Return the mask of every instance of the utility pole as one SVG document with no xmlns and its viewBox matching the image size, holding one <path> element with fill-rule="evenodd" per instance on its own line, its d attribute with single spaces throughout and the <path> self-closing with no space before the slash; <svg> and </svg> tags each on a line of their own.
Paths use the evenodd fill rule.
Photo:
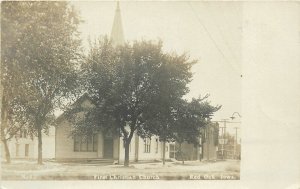
<svg viewBox="0 0 300 189">
<path fill-rule="evenodd" d="M 208 154 L 207 159 L 209 162 L 210 154 L 209 148 L 210 144 L 210 127 L 207 127 L 207 140 L 208 138 L 207 145 L 207 156 Z"/>
<path fill-rule="evenodd" d="M 224 129 L 223 131 L 224 127 L 220 127 L 221 129 L 221 134 L 219 134 L 223 137 L 221 138 L 222 140 L 222 146 L 221 150 L 222 156 L 222 161 L 224 158 Z"/>
<path fill-rule="evenodd" d="M 226 134 L 226 124 L 228 119 L 222 119 L 222 121 L 224 124 L 224 137 Z"/>
<path fill-rule="evenodd" d="M 232 124 L 239 124 L 242 122 L 236 121 L 227 121 L 230 119 L 221 119 L 223 120 L 215 121 L 211 121 L 215 123 L 219 123 L 223 122 L 223 127 L 218 127 L 222 130 L 221 131 L 219 134 L 221 141 L 222 142 L 221 147 L 222 159 L 226 158 L 227 154 L 226 152 L 227 152 L 226 148 L 227 144 L 225 144 L 227 138 L 226 133 L 227 123 Z M 231 118 L 233 119 L 234 117 L 232 116 Z M 239 116 L 241 117 L 240 114 Z"/>
<path fill-rule="evenodd" d="M 226 138 L 226 124 L 228 119 L 222 119 L 223 124 L 224 122 L 224 127 L 223 140 L 223 144 L 222 151 L 223 149 L 222 154 L 223 157 L 221 158 L 224 159 L 224 151 L 226 154 L 226 149 L 224 150 Z M 225 156 L 226 158 L 226 155 Z"/>
<path fill-rule="evenodd" d="M 234 148 L 235 146 L 234 153 L 234 155 L 236 159 L 237 153 L 237 129 L 240 129 L 238 127 L 234 127 L 236 131 L 235 136 L 235 143 Z"/>
</svg>

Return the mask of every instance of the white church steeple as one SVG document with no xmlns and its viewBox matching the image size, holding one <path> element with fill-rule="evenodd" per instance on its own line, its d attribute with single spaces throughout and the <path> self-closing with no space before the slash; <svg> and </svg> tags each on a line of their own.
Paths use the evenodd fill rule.
<svg viewBox="0 0 300 189">
<path fill-rule="evenodd" d="M 117 7 L 115 13 L 112 29 L 110 38 L 114 46 L 124 45 L 125 41 L 124 36 L 122 23 L 121 14 L 120 10 L 119 1 L 117 1 Z"/>
</svg>

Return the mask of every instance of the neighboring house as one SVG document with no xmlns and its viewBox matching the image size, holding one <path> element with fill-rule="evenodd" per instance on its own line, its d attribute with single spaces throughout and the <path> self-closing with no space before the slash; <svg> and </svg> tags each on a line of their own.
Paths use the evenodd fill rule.
<svg viewBox="0 0 300 189">
<path fill-rule="evenodd" d="M 214 123 L 212 123 L 204 127 L 201 132 L 202 134 L 199 139 L 199 145 L 189 144 L 185 142 L 181 144 L 181 148 L 182 154 L 179 153 L 179 144 L 177 143 L 170 144 L 170 158 L 174 158 L 178 160 L 182 160 L 183 157 L 185 161 L 186 160 L 216 160 L 217 158 L 218 144 L 218 136 L 219 128 L 218 124 Z"/>
<path fill-rule="evenodd" d="M 91 136 L 79 136 L 81 135 L 72 136 L 71 132 L 73 128 L 71 122 L 67 120 L 64 112 L 57 120 L 57 124 L 55 138 L 55 158 L 58 160 L 71 160 L 94 159 L 108 159 L 115 160 L 118 162 L 123 162 L 125 157 L 125 150 L 122 138 L 118 137 L 114 137 L 112 134 L 100 132 Z M 163 144 L 160 142 L 158 137 L 154 136 L 150 138 L 144 139 L 141 138 L 135 134 L 131 141 L 129 152 L 129 161 L 161 160 L 163 156 L 162 152 L 163 150 Z M 83 95 L 80 99 L 75 102 L 73 106 L 80 106 L 83 108 L 88 108 L 93 106 L 87 95 Z M 166 144 L 165 158 L 169 160 L 169 144 Z"/>
<path fill-rule="evenodd" d="M 211 123 L 204 128 L 204 134 L 202 144 L 202 159 L 205 160 L 215 160 L 217 159 L 218 143 L 219 131 L 219 127 L 218 123 Z"/>
<path fill-rule="evenodd" d="M 14 138 L 11 138 L 8 142 L 8 146 L 11 158 L 16 158 L 16 159 L 20 158 L 25 159 L 36 159 L 38 155 L 38 141 L 36 136 L 32 138 L 28 135 L 26 130 L 24 129 L 23 129 L 17 133 Z M 43 158 L 48 159 L 54 158 L 55 139 L 55 130 L 54 126 L 49 128 L 49 132 L 47 135 L 45 134 L 42 135 L 43 143 Z M 2 150 L 2 159 L 5 159 L 5 151 L 3 147 Z"/>
</svg>

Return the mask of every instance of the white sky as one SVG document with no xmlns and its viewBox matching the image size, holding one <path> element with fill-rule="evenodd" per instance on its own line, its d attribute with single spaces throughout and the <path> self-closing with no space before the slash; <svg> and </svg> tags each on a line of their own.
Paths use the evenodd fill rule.
<svg viewBox="0 0 300 189">
<path fill-rule="evenodd" d="M 167 51 L 174 51 L 178 53 L 189 52 L 191 59 L 198 59 L 199 63 L 194 66 L 192 70 L 194 74 L 193 79 L 190 85 L 190 92 L 187 96 L 188 99 L 209 93 L 210 97 L 209 99 L 213 105 L 221 104 L 223 108 L 215 114 L 213 120 L 219 120 L 230 117 L 236 111 L 242 114 L 241 109 L 241 51 L 242 29 L 242 14 L 241 3 L 236 2 L 147 2 L 122 2 L 121 0 L 120 4 L 125 40 L 130 41 L 144 39 L 154 40 L 161 39 L 164 43 L 164 49 Z M 116 2 L 80 2 L 71 2 L 79 12 L 84 23 L 82 23 L 79 29 L 82 35 L 84 46 L 88 49 L 88 38 L 94 39 L 103 35 L 110 35 L 116 6 Z"/>
</svg>

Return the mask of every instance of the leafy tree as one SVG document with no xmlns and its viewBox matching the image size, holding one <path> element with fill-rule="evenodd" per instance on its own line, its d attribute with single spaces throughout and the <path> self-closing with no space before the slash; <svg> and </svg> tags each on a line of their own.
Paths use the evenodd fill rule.
<svg viewBox="0 0 300 189">
<path fill-rule="evenodd" d="M 173 131 L 175 134 L 175 140 L 179 145 L 179 154 L 182 156 L 182 152 L 181 145 L 184 142 L 194 144 L 194 146 L 199 146 L 199 138 L 201 135 L 201 129 L 208 125 L 210 121 L 212 115 L 222 107 L 218 105 L 213 107 L 208 101 L 203 101 L 210 96 L 208 94 L 203 98 L 200 97 L 196 99 L 192 99 L 191 103 L 184 100 L 177 110 L 176 119 Z M 182 157 L 181 158 L 184 164 L 184 158 Z"/>
<path fill-rule="evenodd" d="M 145 117 L 146 121 L 143 129 L 147 131 L 149 135 L 155 135 L 159 136 L 159 140 L 163 142 L 163 164 L 165 164 L 165 146 L 166 142 L 175 141 L 174 131 L 174 127 L 176 120 L 178 106 L 182 103 L 182 98 L 189 90 L 187 85 L 191 80 L 192 74 L 190 71 L 191 66 L 197 61 L 192 61 L 187 64 L 189 57 L 185 54 L 179 56 L 174 54 L 166 54 L 163 58 L 162 64 L 159 70 L 156 74 L 154 78 L 154 83 L 157 88 L 157 92 L 152 95 L 150 101 L 150 106 L 146 110 Z"/>
<path fill-rule="evenodd" d="M 2 28 L 1 35 L 1 140 L 4 146 L 6 157 L 6 162 L 10 164 L 10 154 L 7 142 L 17 134 L 24 125 L 24 119 L 22 119 L 22 114 L 21 107 L 19 103 L 21 98 L 23 98 L 23 89 L 21 85 L 23 72 L 20 65 L 16 59 L 15 60 L 15 55 L 18 50 L 17 44 L 21 36 L 24 31 L 24 25 L 19 24 L 24 21 L 20 14 L 18 14 L 18 11 L 21 7 L 20 3 L 2 2 L 1 11 L 1 24 Z"/>
<path fill-rule="evenodd" d="M 99 130 L 112 132 L 123 138 L 125 150 L 125 166 L 129 166 L 129 146 L 132 138 L 135 132 L 144 139 L 152 135 L 150 120 L 155 124 L 155 119 L 152 119 L 158 110 L 157 103 L 152 103 L 162 97 L 166 99 L 170 97 L 167 101 L 169 102 L 184 95 L 188 91 L 186 85 L 191 76 L 190 69 L 193 62 L 188 60 L 185 55 L 180 56 L 163 53 L 162 48 L 162 42 L 156 43 L 148 41 L 135 42 L 114 48 L 107 38 L 94 43 L 87 58 L 87 62 L 83 67 L 85 79 L 85 84 L 87 93 L 95 106 L 84 113 L 83 121 L 78 121 L 75 124 L 75 129 L 81 133 L 87 133 L 98 132 Z M 168 96 L 163 95 L 170 86 L 172 94 L 168 93 Z M 75 120 L 74 112 L 68 115 Z M 167 140 L 167 136 L 161 139 Z M 78 112 L 82 110 L 75 110 Z"/>
<path fill-rule="evenodd" d="M 80 59 L 79 49 L 80 45 L 79 35 L 77 31 L 77 26 L 80 22 L 77 14 L 73 8 L 66 2 L 2 2 L 2 10 L 4 10 L 6 28 L 15 28 L 17 35 L 10 36 L 7 32 L 2 42 L 9 44 L 6 48 L 8 55 L 6 61 L 7 65 L 12 64 L 8 67 L 17 68 L 22 71 L 22 74 L 18 75 L 19 79 L 18 85 L 22 90 L 22 98 L 18 99 L 23 118 L 27 120 L 31 125 L 32 131 L 37 133 L 38 139 L 38 163 L 42 165 L 42 130 L 46 131 L 49 126 L 47 122 L 54 112 L 54 109 L 62 105 L 65 99 L 73 95 L 73 92 L 77 87 L 76 81 L 77 77 L 78 60 Z M 10 47 L 9 41 L 12 37 L 14 44 Z M 3 33 L 10 31 L 4 31 Z"/>
<path fill-rule="evenodd" d="M 178 154 L 181 155 L 181 159 L 184 160 L 183 155 L 181 148 L 181 144 L 184 142 L 192 143 L 196 146 L 199 145 L 199 138 L 201 134 L 201 128 L 205 127 L 209 122 L 212 115 L 222 107 L 220 106 L 213 106 L 207 101 L 203 101 L 210 96 L 208 95 L 202 98 L 194 99 L 190 102 L 182 99 L 182 95 L 175 96 L 174 94 L 176 90 L 180 89 L 180 87 L 174 87 L 172 90 L 172 87 L 164 86 L 162 80 L 160 80 L 160 84 L 162 87 L 160 91 L 160 95 L 157 95 L 155 99 L 151 102 L 152 110 L 147 116 L 147 120 L 144 127 L 151 134 L 159 136 L 161 141 L 165 142 L 176 141 L 179 145 L 179 150 Z M 182 90 L 183 91 L 188 89 L 183 87 Z M 172 73 L 171 68 L 167 71 Z M 163 165 L 164 163 L 164 156 L 163 158 Z M 177 72 L 177 78 L 179 76 Z M 190 77 L 186 77 L 187 80 Z M 178 79 L 174 81 L 178 81 Z"/>
</svg>

